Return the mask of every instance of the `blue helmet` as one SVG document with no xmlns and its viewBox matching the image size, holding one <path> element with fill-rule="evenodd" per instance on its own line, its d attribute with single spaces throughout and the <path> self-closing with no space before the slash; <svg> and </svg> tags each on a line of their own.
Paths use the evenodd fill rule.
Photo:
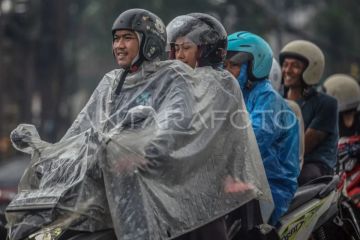
<svg viewBox="0 0 360 240">
<path fill-rule="evenodd" d="M 249 32 L 241 31 L 232 34 L 228 36 L 228 49 L 227 47 L 228 54 L 227 59 L 241 61 L 240 59 L 244 61 L 250 61 L 249 75 L 253 75 L 251 77 L 259 80 L 268 77 L 270 72 L 273 60 L 273 55 L 272 50 L 268 43 L 262 38 L 257 35 Z M 237 63 L 243 63 L 239 62 Z"/>
</svg>

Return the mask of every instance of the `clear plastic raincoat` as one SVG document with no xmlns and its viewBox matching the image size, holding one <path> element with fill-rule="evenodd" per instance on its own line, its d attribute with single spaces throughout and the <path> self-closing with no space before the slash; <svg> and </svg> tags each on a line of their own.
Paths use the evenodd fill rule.
<svg viewBox="0 0 360 240">
<path fill-rule="evenodd" d="M 192 230 L 222 216 L 255 198 L 268 205 L 272 206 L 272 199 L 253 131 L 246 112 L 238 110 L 245 109 L 239 87 L 229 73 L 208 68 L 191 69 L 178 61 L 145 62 L 137 73 L 127 75 L 121 94 L 116 95 L 115 91 L 122 70 L 115 70 L 105 75 L 88 102 L 66 134 L 58 143 L 52 144 L 42 142 L 33 126 L 21 125 L 12 132 L 13 143 L 20 150 L 32 154 L 32 161 L 21 181 L 18 194 L 7 209 L 11 240 L 18 239 L 24 234 L 44 226 L 60 224 L 61 228 L 85 231 L 93 231 L 114 228 L 117 238 L 123 240 L 155 240 L 170 239 Z"/>
</svg>

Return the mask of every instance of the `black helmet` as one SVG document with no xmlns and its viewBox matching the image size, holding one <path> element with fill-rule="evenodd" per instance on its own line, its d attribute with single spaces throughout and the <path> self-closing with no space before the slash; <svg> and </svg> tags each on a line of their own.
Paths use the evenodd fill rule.
<svg viewBox="0 0 360 240">
<path fill-rule="evenodd" d="M 190 13 L 190 14 L 179 16 L 174 19 L 167 25 L 168 41 L 169 47 L 168 51 L 170 51 L 169 55 L 171 59 L 175 59 L 175 45 L 176 39 L 183 36 L 188 38 L 197 45 L 200 51 L 200 55 L 198 61 L 198 66 L 211 66 L 216 67 L 223 64 L 226 55 L 227 41 L 227 32 L 221 23 L 215 18 L 207 14 L 201 13 Z"/>
<path fill-rule="evenodd" d="M 140 56 L 143 57 L 147 60 L 153 60 L 164 53 L 166 44 L 166 31 L 165 26 L 161 19 L 154 14 L 146 10 L 142 9 L 130 9 L 120 14 L 114 22 L 112 27 L 112 31 L 113 37 L 116 30 L 120 30 L 123 29 L 135 31 L 142 33 L 142 40 L 140 50 Z"/>
</svg>

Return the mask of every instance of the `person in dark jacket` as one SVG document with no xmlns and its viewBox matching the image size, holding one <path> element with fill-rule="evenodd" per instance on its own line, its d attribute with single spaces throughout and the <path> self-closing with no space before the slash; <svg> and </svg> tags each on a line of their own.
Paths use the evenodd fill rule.
<svg viewBox="0 0 360 240">
<path fill-rule="evenodd" d="M 304 122 L 305 132 L 305 147 L 304 162 L 298 181 L 300 186 L 320 176 L 333 174 L 336 163 L 337 155 L 338 127 L 338 112 L 336 99 L 323 93 L 317 91 L 315 87 L 320 81 L 324 70 L 325 60 L 323 53 L 319 47 L 309 41 L 299 40 L 295 40 L 284 46 L 279 55 L 286 98 L 297 102 L 301 109 Z"/>
</svg>

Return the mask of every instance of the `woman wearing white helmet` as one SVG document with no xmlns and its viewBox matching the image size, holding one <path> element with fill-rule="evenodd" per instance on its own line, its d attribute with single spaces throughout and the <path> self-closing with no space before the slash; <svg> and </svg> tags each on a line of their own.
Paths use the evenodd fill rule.
<svg viewBox="0 0 360 240">
<path fill-rule="evenodd" d="M 348 75 L 344 74 L 334 74 L 327 78 L 323 85 L 323 87 L 327 94 L 336 98 L 338 102 L 339 114 L 339 136 L 342 137 L 346 136 L 359 135 L 360 133 L 359 113 L 357 109 L 360 103 L 360 87 L 354 78 Z"/>
<path fill-rule="evenodd" d="M 337 153 L 336 152 L 338 136 L 338 122 L 337 103 L 335 99 L 325 94 L 317 92 L 314 86 L 319 83 L 323 73 L 325 62 L 324 55 L 318 46 L 308 41 L 300 40 L 289 42 L 281 51 L 280 56 L 280 64 L 282 67 L 283 81 L 285 89 L 285 97 L 298 103 L 301 108 L 305 127 L 305 147 L 304 164 L 299 177 L 299 186 L 307 182 L 318 177 L 325 175 L 333 174 L 334 168 L 336 164 Z"/>
</svg>

